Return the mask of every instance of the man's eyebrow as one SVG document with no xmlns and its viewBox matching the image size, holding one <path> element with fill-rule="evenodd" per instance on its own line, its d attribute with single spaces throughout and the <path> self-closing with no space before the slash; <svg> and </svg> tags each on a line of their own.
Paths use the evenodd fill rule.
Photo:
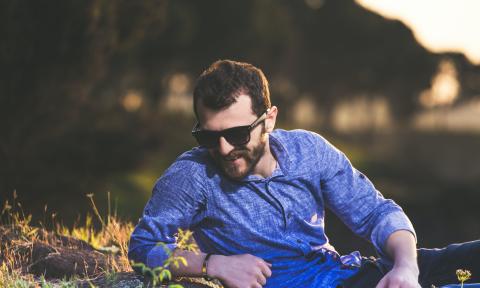
<svg viewBox="0 0 480 288">
<path fill-rule="evenodd" d="M 204 131 L 217 132 L 223 131 L 234 128 L 241 127 L 247 127 L 251 125 L 249 124 L 245 124 L 247 125 L 237 125 L 230 127 L 219 130 L 217 130 L 205 129 L 200 126 L 199 125 L 200 130 Z"/>
</svg>

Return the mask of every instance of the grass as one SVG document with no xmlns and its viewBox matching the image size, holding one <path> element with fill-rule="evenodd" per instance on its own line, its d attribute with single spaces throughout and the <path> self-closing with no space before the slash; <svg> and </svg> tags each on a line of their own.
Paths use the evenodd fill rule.
<svg viewBox="0 0 480 288">
<path fill-rule="evenodd" d="M 133 272 L 132 267 L 137 267 L 145 275 L 150 277 L 153 287 L 166 282 L 168 288 L 182 288 L 182 285 L 171 283 L 172 277 L 169 267 L 183 265 L 187 265 L 186 259 L 180 256 L 175 256 L 163 243 L 159 243 L 169 256 L 162 266 L 151 269 L 142 263 L 131 263 L 128 258 L 128 241 L 135 226 L 130 222 L 121 220 L 116 215 L 111 213 L 110 204 L 105 220 L 101 215 L 95 204 L 92 194 L 87 195 L 93 210 L 93 215 L 86 214 L 85 221 L 82 225 L 77 224 L 72 227 L 67 227 L 57 223 L 55 214 L 51 214 L 52 226 L 49 232 L 45 227 L 45 219 L 38 228 L 31 224 L 33 216 L 24 214 L 21 204 L 16 202 L 17 196 L 14 192 L 12 204 L 6 201 L 3 206 L 0 216 L 0 287 L 15 288 L 40 287 L 44 288 L 57 287 L 77 287 L 78 282 L 88 283 L 91 288 L 96 287 L 93 283 L 95 278 L 102 277 L 108 282 L 114 282 L 119 272 Z M 107 267 L 100 274 L 87 277 L 74 276 L 69 279 L 46 280 L 43 276 L 37 277 L 28 272 L 28 267 L 31 263 L 33 242 L 38 242 L 49 244 L 58 240 L 63 236 L 71 237 L 86 242 L 97 250 L 111 256 L 107 258 Z M 196 252 L 200 251 L 192 239 L 192 231 L 179 230 L 177 236 L 177 246 L 181 249 Z M 472 276 L 469 270 L 457 270 L 456 274 L 461 285 Z M 202 279 L 192 279 L 192 282 L 206 284 L 212 287 L 221 287 L 212 283 L 204 283 Z M 98 220 L 101 225 L 99 229 L 94 228 L 94 219 Z M 45 237 L 46 232 L 51 237 Z"/>
<path fill-rule="evenodd" d="M 98 277 L 103 277 L 108 281 L 114 281 L 118 272 L 133 272 L 127 255 L 128 251 L 128 241 L 135 226 L 130 222 L 121 220 L 116 215 L 111 213 L 109 204 L 107 217 L 102 217 L 95 204 L 92 194 L 87 195 L 93 210 L 93 216 L 87 213 L 84 224 L 76 224 L 71 227 L 67 227 L 58 223 L 55 213 L 51 215 L 51 229 L 45 229 L 45 220 L 37 227 L 31 224 L 32 216 L 24 213 L 21 204 L 16 201 L 17 196 L 14 192 L 12 203 L 5 202 L 1 211 L 0 234 L 0 287 L 76 287 L 79 281 L 90 283 L 90 287 L 94 287 L 93 280 Z M 63 236 L 72 237 L 86 242 L 98 251 L 111 256 L 107 258 L 107 268 L 97 275 L 86 277 L 74 276 L 70 279 L 59 279 L 47 281 L 43 276 L 37 277 L 29 273 L 28 268 L 31 264 L 33 243 L 41 243 L 50 244 L 58 240 Z M 185 258 L 174 256 L 172 252 L 168 251 L 169 257 L 163 266 L 153 269 L 144 266 L 144 273 L 150 272 L 154 285 L 166 280 L 167 282 L 171 280 L 170 265 L 187 265 Z M 177 244 L 184 249 L 192 251 L 198 251 L 198 247 L 189 240 L 192 232 L 180 230 L 177 239 Z M 94 228 L 94 219 L 101 223 L 99 230 Z M 179 288 L 183 286 L 176 284 L 169 284 L 168 287 Z M 134 265 L 144 265 L 139 262 Z"/>
</svg>

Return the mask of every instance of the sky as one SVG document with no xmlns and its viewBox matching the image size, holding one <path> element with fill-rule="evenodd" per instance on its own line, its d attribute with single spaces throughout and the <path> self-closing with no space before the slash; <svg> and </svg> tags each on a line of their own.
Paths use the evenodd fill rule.
<svg viewBox="0 0 480 288">
<path fill-rule="evenodd" d="M 423 46 L 432 51 L 437 52 L 444 52 L 451 51 L 464 53 L 473 63 L 480 64 L 480 0 L 357 0 L 358 3 L 369 9 L 378 13 L 387 18 L 396 19 L 400 20 L 412 29 L 417 39 Z"/>
</svg>

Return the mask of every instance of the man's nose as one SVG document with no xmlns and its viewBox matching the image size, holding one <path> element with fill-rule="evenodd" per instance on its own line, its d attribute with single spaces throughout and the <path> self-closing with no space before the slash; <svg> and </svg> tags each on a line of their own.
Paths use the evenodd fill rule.
<svg viewBox="0 0 480 288">
<path fill-rule="evenodd" d="M 224 137 L 220 137 L 219 140 L 219 145 L 218 149 L 219 151 L 222 156 L 227 156 L 234 148 L 234 146 L 229 143 Z"/>
</svg>

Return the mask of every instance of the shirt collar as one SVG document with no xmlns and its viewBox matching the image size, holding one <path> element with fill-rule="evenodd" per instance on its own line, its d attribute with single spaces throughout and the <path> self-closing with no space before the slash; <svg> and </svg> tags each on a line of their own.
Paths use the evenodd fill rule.
<svg viewBox="0 0 480 288">
<path fill-rule="evenodd" d="M 280 139 L 275 136 L 275 131 L 269 134 L 269 140 L 270 150 L 276 159 L 277 161 L 277 166 L 274 170 L 271 176 L 264 178 L 260 176 L 250 174 L 243 178 L 240 182 L 263 181 L 267 181 L 271 179 L 276 177 L 288 175 L 289 170 L 290 166 L 290 158 L 287 150 L 283 144 Z"/>
</svg>

